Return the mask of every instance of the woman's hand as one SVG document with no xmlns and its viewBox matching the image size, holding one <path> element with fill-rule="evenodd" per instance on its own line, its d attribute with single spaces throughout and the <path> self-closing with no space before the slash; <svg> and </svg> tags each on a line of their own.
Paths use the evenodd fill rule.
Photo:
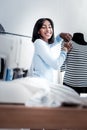
<svg viewBox="0 0 87 130">
<path fill-rule="evenodd" d="M 66 42 L 68 42 L 72 39 L 72 35 L 69 33 L 60 33 L 60 37 Z"/>
<path fill-rule="evenodd" d="M 64 46 L 63 46 L 62 50 L 65 50 L 67 52 L 71 51 L 72 47 L 72 43 L 70 42 L 64 42 Z"/>
</svg>

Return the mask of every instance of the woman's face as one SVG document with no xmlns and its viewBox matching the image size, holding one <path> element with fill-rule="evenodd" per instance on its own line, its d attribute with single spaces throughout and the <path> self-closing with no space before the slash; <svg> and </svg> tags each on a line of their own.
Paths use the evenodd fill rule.
<svg viewBox="0 0 87 130">
<path fill-rule="evenodd" d="M 38 34 L 42 37 L 40 38 L 44 40 L 44 41 L 48 42 L 48 41 L 51 37 L 53 33 L 53 30 L 51 25 L 49 21 L 47 20 L 45 20 L 41 28 L 38 32 Z"/>
</svg>

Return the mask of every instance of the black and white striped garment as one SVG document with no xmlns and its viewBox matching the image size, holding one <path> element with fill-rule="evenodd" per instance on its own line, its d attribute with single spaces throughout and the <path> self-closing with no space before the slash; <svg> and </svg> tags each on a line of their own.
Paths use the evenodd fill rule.
<svg viewBox="0 0 87 130">
<path fill-rule="evenodd" d="M 68 53 L 66 60 L 61 68 L 61 71 L 65 71 L 63 82 L 64 83 L 68 85 L 68 86 L 75 87 L 87 87 L 87 45 L 81 45 L 72 41 L 72 48 L 73 46 L 72 50 Z"/>
</svg>

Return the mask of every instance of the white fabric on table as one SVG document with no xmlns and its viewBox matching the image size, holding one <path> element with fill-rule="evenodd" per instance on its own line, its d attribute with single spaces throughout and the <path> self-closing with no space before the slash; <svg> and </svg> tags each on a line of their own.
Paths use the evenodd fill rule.
<svg viewBox="0 0 87 130">
<path fill-rule="evenodd" d="M 4 81 L 0 82 L 0 102 L 15 103 L 24 103 L 26 105 L 31 106 L 44 107 L 42 106 L 50 107 L 54 107 L 61 106 L 63 102 L 64 103 L 71 103 L 85 105 L 87 104 L 86 100 L 84 100 L 72 89 L 66 86 L 59 84 L 54 84 L 43 79 L 39 78 L 33 78 L 28 77 L 24 78 L 16 79 L 12 81 Z"/>
</svg>

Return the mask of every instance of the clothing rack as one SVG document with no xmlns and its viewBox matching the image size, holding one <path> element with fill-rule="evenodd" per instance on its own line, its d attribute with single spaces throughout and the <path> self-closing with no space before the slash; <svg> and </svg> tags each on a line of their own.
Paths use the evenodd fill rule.
<svg viewBox="0 0 87 130">
<path fill-rule="evenodd" d="M 18 36 L 22 37 L 31 38 L 33 37 L 25 35 L 24 35 L 13 33 L 8 32 L 4 31 L 6 32 L 1 31 L 0 34 L 5 34 Z"/>
</svg>

